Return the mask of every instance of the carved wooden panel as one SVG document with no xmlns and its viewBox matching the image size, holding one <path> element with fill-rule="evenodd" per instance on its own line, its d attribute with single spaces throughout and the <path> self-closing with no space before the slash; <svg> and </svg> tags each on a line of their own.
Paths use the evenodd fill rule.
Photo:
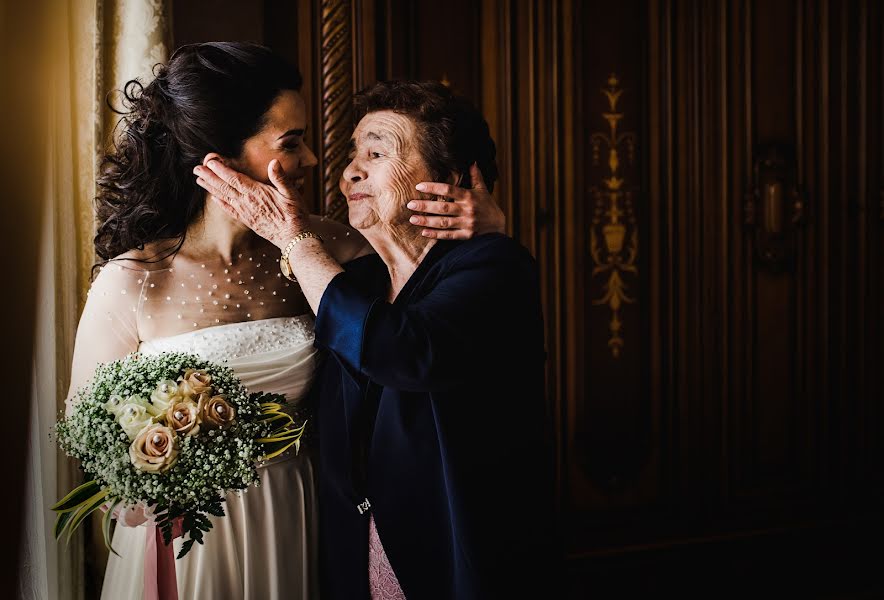
<svg viewBox="0 0 884 600">
<path fill-rule="evenodd" d="M 579 169 L 586 175 L 576 199 L 582 206 L 578 221 L 563 221 L 563 228 L 575 227 L 576 247 L 565 252 L 581 257 L 574 269 L 562 268 L 559 276 L 563 282 L 579 277 L 581 290 L 572 298 L 572 308 L 583 313 L 582 324 L 573 328 L 563 321 L 563 329 L 574 333 L 578 369 L 567 375 L 582 380 L 566 399 L 568 419 L 566 489 L 569 511 L 589 517 L 586 526 L 597 529 L 592 523 L 603 516 L 603 509 L 616 505 L 621 509 L 646 504 L 654 493 L 655 434 L 652 428 L 654 404 L 647 375 L 649 298 L 648 293 L 648 189 L 643 180 L 648 144 L 642 116 L 647 109 L 643 68 L 643 2 L 620 2 L 615 4 L 585 3 L 577 22 L 582 34 L 581 125 Z M 570 541 L 572 551 L 585 550 L 586 529 L 580 528 Z"/>
<path fill-rule="evenodd" d="M 323 0 L 320 7 L 319 40 L 321 72 L 320 85 L 321 111 L 322 196 L 326 215 L 339 220 L 346 220 L 347 205 L 339 190 L 339 178 L 346 165 L 350 138 L 353 128 L 352 98 L 354 90 L 353 79 L 353 36 L 352 8 L 350 0 Z"/>
<path fill-rule="evenodd" d="M 561 507 L 575 589 L 597 589 L 603 556 L 649 557 L 647 548 L 706 547 L 715 539 L 753 538 L 759 557 L 777 547 L 764 536 L 775 535 L 794 557 L 798 545 L 833 540 L 823 522 L 871 523 L 882 494 L 882 397 L 882 197 L 882 8 L 876 2 L 792 2 L 663 0 L 614 4 L 488 2 L 483 2 L 483 106 L 504 149 L 501 200 L 508 210 L 513 234 L 533 251 L 542 269 L 550 354 L 549 385 L 551 411 L 558 430 Z M 761 240 L 775 239 L 785 248 L 782 260 L 767 260 Z M 817 542 L 783 532 L 817 530 Z M 781 148 L 779 164 L 765 153 Z M 634 264 L 635 272 L 606 264 Z"/>
</svg>

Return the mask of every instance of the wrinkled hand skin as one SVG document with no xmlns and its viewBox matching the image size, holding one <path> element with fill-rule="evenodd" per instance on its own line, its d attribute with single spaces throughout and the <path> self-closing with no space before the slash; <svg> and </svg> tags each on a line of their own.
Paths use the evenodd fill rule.
<svg viewBox="0 0 884 600">
<path fill-rule="evenodd" d="M 302 197 L 292 182 L 287 179 L 278 161 L 273 159 L 268 166 L 269 184 L 260 183 L 228 167 L 210 155 L 206 159 L 205 164 L 194 169 L 198 184 L 209 192 L 212 198 L 231 216 L 281 249 L 295 236 L 308 228 L 309 215 Z"/>
<path fill-rule="evenodd" d="M 410 222 L 414 225 L 423 227 L 422 235 L 436 239 L 470 239 L 475 236 L 487 233 L 505 233 L 505 216 L 487 188 L 479 168 L 475 164 L 470 167 L 471 188 L 467 189 L 443 183 L 433 182 L 422 182 L 417 185 L 416 189 L 442 197 L 452 198 L 452 202 L 416 200 L 409 203 L 407 207 L 418 213 L 426 213 L 412 216 Z"/>
</svg>

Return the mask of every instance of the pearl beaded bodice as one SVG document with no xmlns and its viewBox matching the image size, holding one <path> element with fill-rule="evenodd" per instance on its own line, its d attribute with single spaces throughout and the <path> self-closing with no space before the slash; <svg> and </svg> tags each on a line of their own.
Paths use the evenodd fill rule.
<svg viewBox="0 0 884 600">
<path fill-rule="evenodd" d="M 155 354 L 172 351 L 193 353 L 207 360 L 228 364 L 249 390 L 284 394 L 292 405 L 296 406 L 308 389 L 316 365 L 317 351 L 313 345 L 313 319 L 310 314 L 291 317 L 280 317 L 210 327 L 140 343 L 139 351 L 146 354 Z"/>
<path fill-rule="evenodd" d="M 94 281 L 81 318 L 72 374 L 72 391 L 90 379 L 97 363 L 116 359 L 136 351 L 154 353 L 173 350 L 197 354 L 208 360 L 227 362 L 249 389 L 286 394 L 292 402 L 305 393 L 314 368 L 312 317 L 299 286 L 281 276 L 278 265 L 278 251 L 260 249 L 251 255 L 239 254 L 226 261 L 222 259 L 193 261 L 179 254 L 164 262 L 149 263 L 130 259 L 113 261 L 105 265 Z"/>
<path fill-rule="evenodd" d="M 162 338 L 219 325 L 286 316 L 295 316 L 307 310 L 298 285 L 282 277 L 278 265 L 278 257 L 269 252 L 260 252 L 253 255 L 240 254 L 229 261 L 219 260 L 193 262 L 177 255 L 164 262 L 148 265 L 131 260 L 117 261 L 104 266 L 90 293 L 100 295 L 99 302 L 107 305 L 109 320 L 127 321 L 126 316 L 118 313 L 124 306 L 129 313 L 131 325 L 136 329 L 139 342 Z M 112 285 L 102 285 L 103 280 L 113 280 L 119 289 L 115 290 Z"/>
<path fill-rule="evenodd" d="M 296 348 L 313 342 L 313 319 L 309 314 L 293 317 L 281 317 L 209 327 L 168 337 L 142 342 L 139 348 L 141 352 L 153 354 L 172 351 L 185 352 L 198 355 L 207 360 L 218 362 L 234 362 L 238 359 L 265 353 Z"/>
</svg>

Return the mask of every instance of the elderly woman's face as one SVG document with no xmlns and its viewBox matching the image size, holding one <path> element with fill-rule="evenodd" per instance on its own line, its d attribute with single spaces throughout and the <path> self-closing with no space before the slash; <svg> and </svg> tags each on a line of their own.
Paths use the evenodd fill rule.
<svg viewBox="0 0 884 600">
<path fill-rule="evenodd" d="M 415 186 L 418 182 L 431 180 L 428 169 L 418 149 L 416 124 L 409 117 L 390 111 L 371 112 L 361 119 L 352 137 L 350 163 L 344 170 L 340 183 L 340 188 L 348 202 L 350 224 L 361 231 L 377 227 L 407 225 L 412 212 L 405 207 L 409 200 L 426 196 L 416 191 Z"/>
</svg>

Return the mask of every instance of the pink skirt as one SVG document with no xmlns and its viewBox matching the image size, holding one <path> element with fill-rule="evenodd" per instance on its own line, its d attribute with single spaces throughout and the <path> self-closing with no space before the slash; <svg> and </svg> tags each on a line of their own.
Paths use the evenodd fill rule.
<svg viewBox="0 0 884 600">
<path fill-rule="evenodd" d="M 368 562 L 370 595 L 372 600 L 405 600 L 405 596 L 384 550 L 372 515 L 370 513 L 369 534 L 369 558 Z"/>
</svg>

